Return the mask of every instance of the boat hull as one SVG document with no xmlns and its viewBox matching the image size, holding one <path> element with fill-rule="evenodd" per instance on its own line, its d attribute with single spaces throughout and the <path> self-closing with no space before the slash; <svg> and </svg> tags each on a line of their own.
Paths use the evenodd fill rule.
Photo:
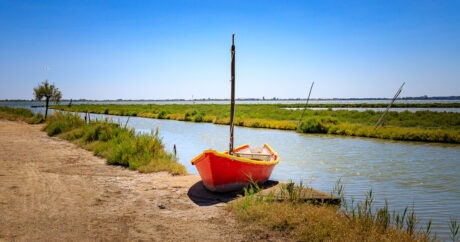
<svg viewBox="0 0 460 242">
<path fill-rule="evenodd" d="M 206 150 L 192 160 L 192 164 L 195 165 L 202 179 L 204 185 L 208 190 L 216 192 L 224 192 L 240 190 L 252 182 L 258 183 L 259 185 L 268 180 L 275 166 L 279 161 L 277 154 L 266 144 L 264 147 L 268 152 L 271 158 L 267 161 L 255 160 L 234 155 L 229 155 L 228 152 L 218 152 L 214 150 Z M 235 148 L 234 153 L 242 150 L 249 149 L 248 144 Z"/>
</svg>

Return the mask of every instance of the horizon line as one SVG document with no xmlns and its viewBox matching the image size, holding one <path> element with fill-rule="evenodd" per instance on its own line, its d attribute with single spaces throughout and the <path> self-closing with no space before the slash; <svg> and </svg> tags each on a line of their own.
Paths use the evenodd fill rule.
<svg viewBox="0 0 460 242">
<path fill-rule="evenodd" d="M 61 101 L 98 101 L 229 101 L 229 98 L 202 98 L 186 99 L 182 98 L 160 99 L 121 99 L 123 98 L 115 99 L 87 99 L 83 98 L 77 99 L 69 98 L 71 99 L 62 99 Z M 460 100 L 460 96 L 432 96 L 422 95 L 424 96 L 406 97 L 399 97 L 396 99 L 405 100 Z M 278 98 L 274 97 L 272 98 L 237 98 L 234 100 L 245 101 L 304 101 L 308 98 Z M 372 98 L 368 97 L 366 98 L 310 98 L 310 100 L 391 100 L 391 97 L 386 97 Z M 12 101 L 38 101 L 33 99 L 0 99 L 1 102 Z"/>
</svg>

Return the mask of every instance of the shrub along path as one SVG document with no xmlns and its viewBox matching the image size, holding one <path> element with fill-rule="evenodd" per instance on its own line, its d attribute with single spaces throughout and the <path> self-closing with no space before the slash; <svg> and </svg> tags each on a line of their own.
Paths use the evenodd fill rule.
<svg viewBox="0 0 460 242">
<path fill-rule="evenodd" d="M 164 172 L 143 174 L 118 166 L 107 165 L 104 159 L 95 156 L 90 152 L 78 147 L 74 144 L 57 138 L 49 137 L 41 129 L 44 125 L 29 125 L 21 122 L 9 121 L 0 119 L 0 185 L 0 241 L 86 241 L 90 240 L 123 241 L 241 241 L 242 237 L 238 233 L 233 220 L 223 208 L 224 204 L 202 207 L 193 203 L 187 195 L 188 189 L 200 179 L 196 176 L 172 176 Z"/>
</svg>

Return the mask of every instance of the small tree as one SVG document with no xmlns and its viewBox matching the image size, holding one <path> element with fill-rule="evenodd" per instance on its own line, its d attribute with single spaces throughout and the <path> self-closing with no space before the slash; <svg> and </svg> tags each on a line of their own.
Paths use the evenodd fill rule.
<svg viewBox="0 0 460 242">
<path fill-rule="evenodd" d="M 62 96 L 62 95 L 61 91 L 52 84 L 50 85 L 46 79 L 41 85 L 37 86 L 34 90 L 35 99 L 38 101 L 43 100 L 41 99 L 45 98 L 45 119 L 46 119 L 50 100 L 55 102 L 59 102 Z"/>
</svg>

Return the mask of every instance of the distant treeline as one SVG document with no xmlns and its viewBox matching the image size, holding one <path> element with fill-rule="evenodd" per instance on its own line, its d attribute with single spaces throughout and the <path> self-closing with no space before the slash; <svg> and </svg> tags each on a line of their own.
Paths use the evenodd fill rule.
<svg viewBox="0 0 460 242">
<path fill-rule="evenodd" d="M 146 102 L 150 101 L 155 102 L 160 101 L 168 101 L 166 102 L 176 101 L 180 102 L 185 101 L 229 101 L 228 98 L 221 99 L 217 98 L 199 98 L 195 99 L 73 99 L 73 101 L 78 102 L 117 102 L 122 101 L 131 102 Z M 420 96 L 416 97 L 401 97 L 396 100 L 460 100 L 460 96 Z M 281 101 L 299 101 L 306 100 L 306 98 L 280 98 L 274 97 L 268 98 L 262 97 L 264 98 L 237 98 L 237 100 L 242 101 L 274 101 L 272 100 Z M 370 100 L 390 100 L 393 98 L 312 98 L 311 101 L 344 101 L 363 100 L 361 101 Z M 1 102 L 33 102 L 36 100 L 30 99 L 4 99 L 0 101 Z M 71 99 L 62 99 L 61 102 L 70 102 Z"/>
</svg>

